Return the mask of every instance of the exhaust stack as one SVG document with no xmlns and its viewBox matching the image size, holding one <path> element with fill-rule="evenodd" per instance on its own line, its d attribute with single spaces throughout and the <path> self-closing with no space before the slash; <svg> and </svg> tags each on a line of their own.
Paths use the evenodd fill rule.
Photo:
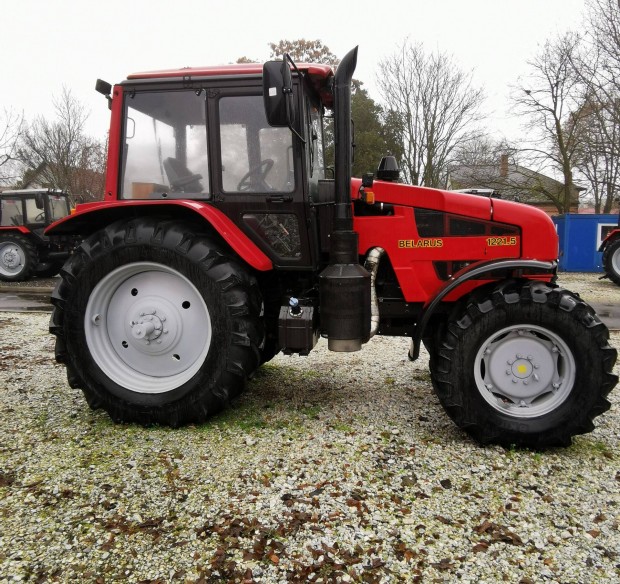
<svg viewBox="0 0 620 584">
<path fill-rule="evenodd" d="M 353 229 L 351 198 L 352 136 L 351 127 L 351 82 L 357 60 L 357 46 L 344 57 L 337 69 L 334 82 L 335 138 L 335 189 L 334 230 L 330 237 L 330 265 L 319 275 L 321 318 L 321 329 L 328 339 L 328 347 L 330 351 L 349 352 L 360 350 L 363 344 L 370 339 L 370 274 L 359 264 L 358 245 L 358 235 Z"/>
</svg>

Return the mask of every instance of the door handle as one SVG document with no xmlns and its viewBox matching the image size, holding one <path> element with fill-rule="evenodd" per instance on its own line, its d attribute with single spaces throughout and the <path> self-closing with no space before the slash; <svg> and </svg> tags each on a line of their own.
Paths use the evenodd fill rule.
<svg viewBox="0 0 620 584">
<path fill-rule="evenodd" d="M 292 202 L 293 198 L 292 196 L 287 196 L 280 195 L 276 196 L 268 196 L 266 199 L 267 202 L 274 203 L 285 203 Z"/>
</svg>

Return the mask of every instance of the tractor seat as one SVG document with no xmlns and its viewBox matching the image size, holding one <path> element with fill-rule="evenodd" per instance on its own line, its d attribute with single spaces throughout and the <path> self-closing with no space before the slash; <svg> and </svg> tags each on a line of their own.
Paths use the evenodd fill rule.
<svg viewBox="0 0 620 584">
<path fill-rule="evenodd" d="M 203 187 L 200 181 L 203 177 L 199 174 L 194 174 L 183 164 L 178 159 L 169 157 L 163 161 L 163 166 L 169 181 L 171 187 L 173 191 L 192 192 L 203 192 Z"/>
</svg>

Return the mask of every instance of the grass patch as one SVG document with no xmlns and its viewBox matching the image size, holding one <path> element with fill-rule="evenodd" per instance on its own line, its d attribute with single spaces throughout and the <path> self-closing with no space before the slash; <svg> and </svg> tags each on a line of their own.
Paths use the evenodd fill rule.
<svg viewBox="0 0 620 584">
<path fill-rule="evenodd" d="M 321 408 L 318 406 L 307 406 L 309 407 L 305 407 L 300 410 L 301 414 L 311 419 L 318 419 L 321 412 Z"/>
<path fill-rule="evenodd" d="M 299 380 L 312 380 L 320 377 L 321 373 L 317 371 L 308 369 L 299 369 L 291 366 L 268 364 L 263 364 L 255 373 L 253 379 L 259 382 L 277 383 L 282 381 L 289 385 Z"/>
<path fill-rule="evenodd" d="M 570 448 L 571 451 L 581 454 L 581 453 L 599 458 L 614 459 L 615 457 L 613 452 L 610 448 L 608 444 L 598 440 L 594 440 L 582 437 L 577 437 L 574 443 Z"/>
<path fill-rule="evenodd" d="M 200 426 L 196 428 L 202 431 L 207 431 L 215 429 L 239 429 L 245 431 L 249 431 L 266 428 L 268 426 L 263 415 L 253 407 L 229 408 Z"/>
<path fill-rule="evenodd" d="M 333 423 L 329 425 L 335 430 L 345 433 L 350 433 L 354 432 L 354 428 L 350 425 L 346 423 L 342 422 L 333 422 Z"/>
</svg>

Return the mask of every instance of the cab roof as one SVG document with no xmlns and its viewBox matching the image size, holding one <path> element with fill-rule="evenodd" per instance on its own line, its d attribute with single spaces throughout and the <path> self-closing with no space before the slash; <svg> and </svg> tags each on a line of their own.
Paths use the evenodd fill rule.
<svg viewBox="0 0 620 584">
<path fill-rule="evenodd" d="M 240 63 L 235 64 L 201 67 L 187 67 L 175 69 L 168 69 L 135 73 L 128 75 L 127 81 L 148 80 L 154 81 L 160 79 L 172 80 L 176 79 L 186 81 L 199 78 L 229 76 L 262 76 L 263 70 L 263 63 Z M 311 84 L 320 95 L 324 104 L 329 107 L 333 101 L 330 82 L 334 74 L 332 67 L 326 64 L 296 63 L 297 68 L 308 77 Z"/>
</svg>

